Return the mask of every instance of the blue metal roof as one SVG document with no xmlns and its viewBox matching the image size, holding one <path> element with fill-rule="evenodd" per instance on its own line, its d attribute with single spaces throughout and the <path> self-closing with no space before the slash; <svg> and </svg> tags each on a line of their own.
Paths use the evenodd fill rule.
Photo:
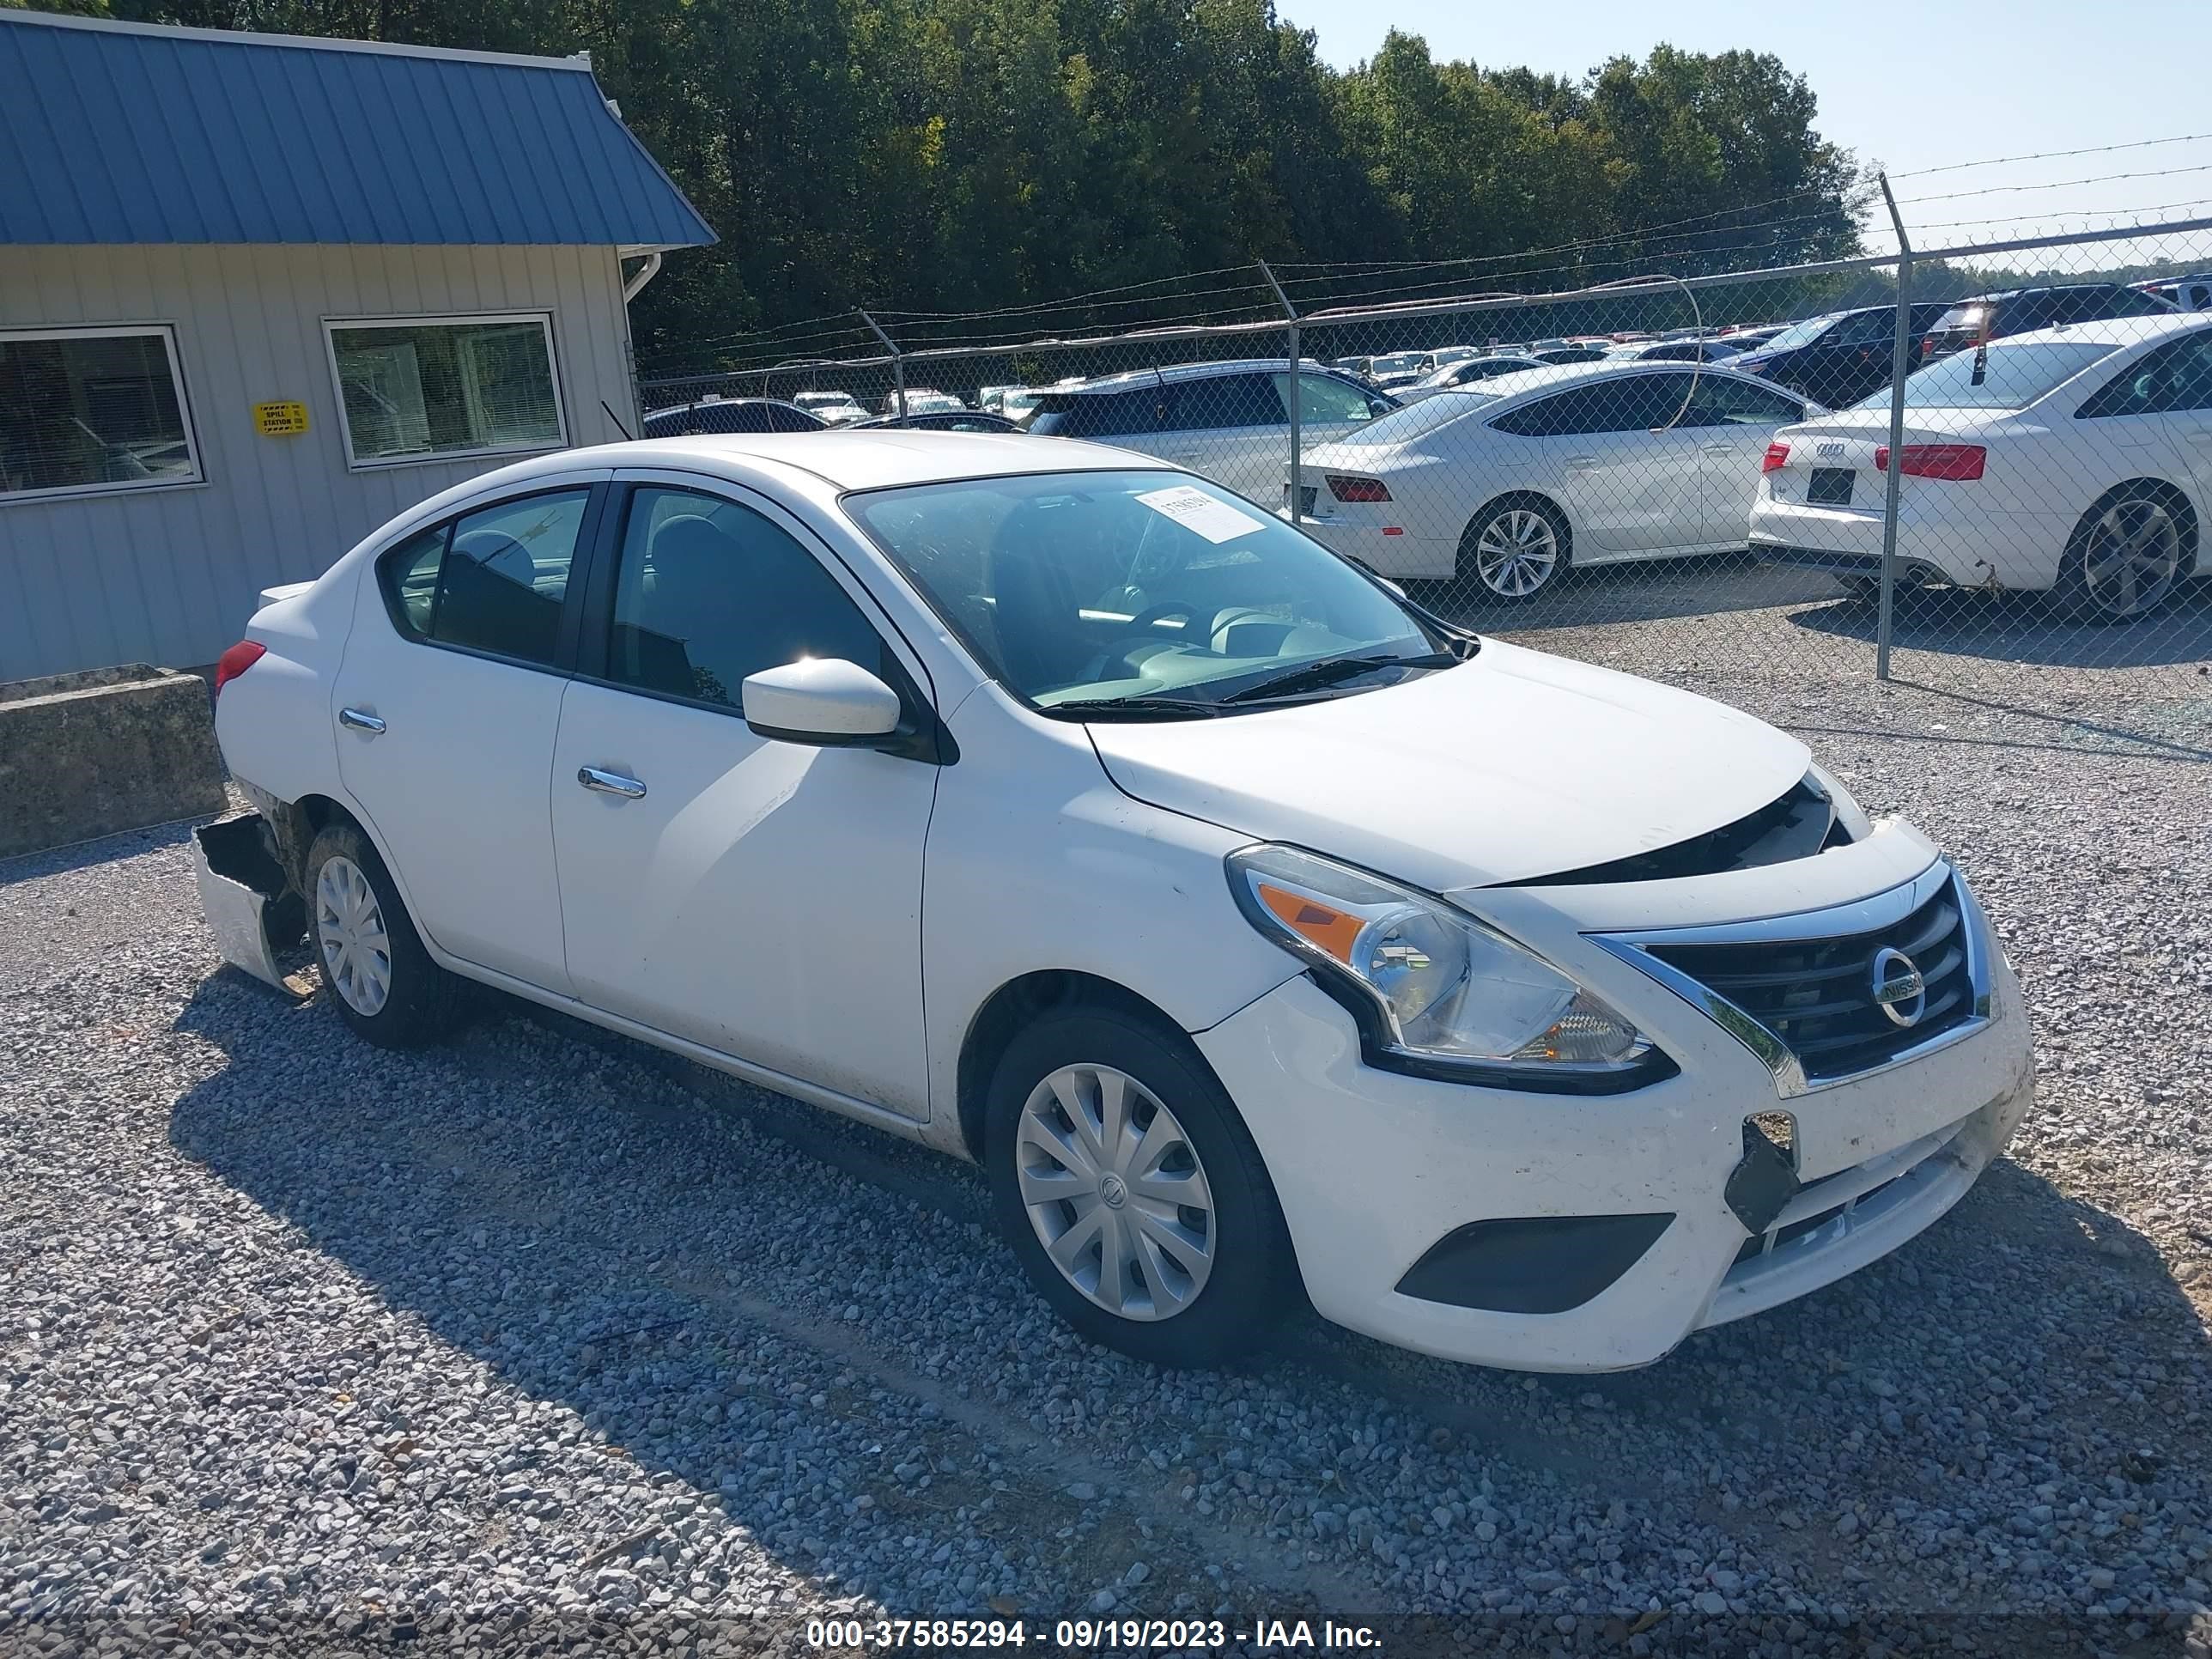
<svg viewBox="0 0 2212 1659">
<path fill-rule="evenodd" d="M 662 248 L 712 244 L 715 234 L 606 102 L 587 63 L 108 22 L 0 9 L 0 244 L 549 244 Z"/>
</svg>

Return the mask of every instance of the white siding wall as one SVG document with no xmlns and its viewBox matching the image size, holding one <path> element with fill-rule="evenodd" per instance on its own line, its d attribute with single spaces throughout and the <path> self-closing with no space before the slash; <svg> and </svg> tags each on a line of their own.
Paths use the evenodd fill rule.
<svg viewBox="0 0 2212 1659">
<path fill-rule="evenodd" d="M 637 429 L 618 258 L 614 249 L 562 246 L 0 246 L 0 327 L 146 322 L 173 325 L 205 483 L 104 496 L 12 501 L 0 495 L 0 682 L 138 659 L 174 666 L 206 665 L 239 636 L 261 586 L 313 578 L 363 536 L 406 506 L 514 457 L 348 470 L 323 319 L 515 310 L 550 311 L 568 442 L 588 445 L 623 436 L 601 400 Z M 299 438 L 264 438 L 253 430 L 252 405 L 282 398 L 307 404 L 310 429 Z"/>
</svg>

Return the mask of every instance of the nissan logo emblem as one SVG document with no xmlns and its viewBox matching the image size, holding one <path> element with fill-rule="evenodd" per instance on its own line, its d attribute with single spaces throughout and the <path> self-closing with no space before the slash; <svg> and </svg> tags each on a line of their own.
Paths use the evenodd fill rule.
<svg viewBox="0 0 2212 1659">
<path fill-rule="evenodd" d="M 1898 1027 L 1909 1028 L 1917 1024 L 1925 1012 L 1927 998 L 1924 979 L 1911 958 L 1893 948 L 1883 947 L 1873 957 L 1870 976 L 1872 997 L 1885 1016 Z"/>
</svg>

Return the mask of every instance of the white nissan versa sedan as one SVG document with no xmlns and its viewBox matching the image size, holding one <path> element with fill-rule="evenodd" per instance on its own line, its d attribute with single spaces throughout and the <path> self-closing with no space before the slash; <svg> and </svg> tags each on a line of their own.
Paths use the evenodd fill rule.
<svg viewBox="0 0 2212 1659">
<path fill-rule="evenodd" d="M 1012 1243 L 1042 1294 L 1090 1337 L 1158 1362 L 1209 1363 L 1250 1348 L 1303 1292 L 1325 1316 L 1393 1343 L 1486 1364 L 1578 1371 L 1652 1362 L 1689 1334 L 1794 1298 L 1881 1256 L 1942 1215 L 2008 1141 L 2031 1097 L 2030 1041 L 2014 977 L 1960 872 L 1907 823 L 1872 822 L 1796 738 L 1691 694 L 1456 631 L 1226 488 L 1120 451 L 1063 440 L 890 430 L 659 441 L 544 456 L 471 481 L 422 504 L 258 613 L 219 669 L 222 747 L 259 812 L 204 831 L 201 890 L 228 955 L 261 971 L 301 914 L 337 1014 L 372 1042 L 422 1042 L 454 1018 L 459 978 L 499 988 L 982 1163 Z"/>
</svg>

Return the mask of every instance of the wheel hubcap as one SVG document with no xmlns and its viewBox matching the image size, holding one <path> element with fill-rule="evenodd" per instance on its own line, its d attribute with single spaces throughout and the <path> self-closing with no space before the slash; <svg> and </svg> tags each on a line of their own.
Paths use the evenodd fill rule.
<svg viewBox="0 0 2212 1659">
<path fill-rule="evenodd" d="M 2131 500 L 2114 503 L 2097 521 L 2084 554 L 2083 582 L 2092 600 L 2106 613 L 2119 617 L 2138 614 L 2163 600 L 2178 579 L 2181 559 L 2181 538 L 2179 526 L 2167 508 L 2154 501 Z"/>
<path fill-rule="evenodd" d="M 374 1017 L 387 1001 L 391 983 L 390 943 L 379 903 L 365 873 L 351 860 L 339 855 L 325 861 L 317 879 L 315 900 L 316 932 L 325 979 L 347 1006 L 363 1017 Z"/>
<path fill-rule="evenodd" d="M 1504 597 L 1521 598 L 1534 592 L 1550 580 L 1559 562 L 1558 538 L 1545 515 L 1528 508 L 1512 508 L 1496 516 L 1484 528 L 1476 543 L 1477 571 L 1486 587 Z"/>
<path fill-rule="evenodd" d="M 1039 1240 L 1062 1276 L 1093 1304 L 1121 1317 L 1143 1322 L 1168 1318 L 1192 1305 L 1210 1276 L 1217 1243 L 1213 1208 L 1205 1172 L 1181 1123 L 1141 1082 L 1109 1066 L 1074 1066 L 1054 1072 L 1036 1087 L 1021 1113 L 1016 1146 L 1017 1173 L 1024 1208 Z"/>
</svg>

